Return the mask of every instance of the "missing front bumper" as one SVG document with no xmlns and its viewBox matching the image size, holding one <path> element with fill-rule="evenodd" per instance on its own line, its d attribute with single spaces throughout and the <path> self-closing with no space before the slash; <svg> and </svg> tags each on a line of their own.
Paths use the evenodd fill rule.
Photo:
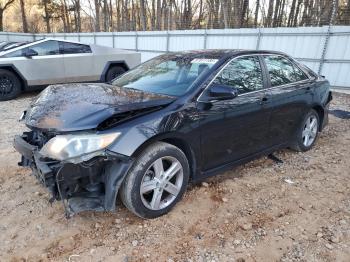
<svg viewBox="0 0 350 262">
<path fill-rule="evenodd" d="M 50 191 L 53 200 L 62 200 L 66 210 L 66 215 L 69 217 L 77 213 L 90 210 L 97 211 L 115 211 L 115 203 L 118 190 L 132 163 L 131 158 L 108 151 L 104 151 L 102 155 L 94 158 L 86 162 L 75 164 L 56 161 L 50 161 L 41 157 L 38 146 L 29 144 L 27 135 L 16 136 L 14 140 L 14 147 L 20 153 L 22 158 L 19 166 L 30 167 L 34 176 Z"/>
</svg>

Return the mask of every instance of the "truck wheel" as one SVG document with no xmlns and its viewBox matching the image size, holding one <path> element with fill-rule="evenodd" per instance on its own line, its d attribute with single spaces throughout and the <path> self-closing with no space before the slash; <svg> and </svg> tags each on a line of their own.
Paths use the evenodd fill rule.
<svg viewBox="0 0 350 262">
<path fill-rule="evenodd" d="M 3 101 L 10 100 L 17 97 L 21 92 L 21 83 L 17 76 L 12 72 L 4 69 L 0 69 L 0 101 Z"/>
<path fill-rule="evenodd" d="M 189 178 L 189 166 L 188 161 L 184 153 L 178 148 L 170 144 L 162 142 L 157 142 L 146 149 L 141 153 L 129 171 L 120 189 L 120 197 L 125 206 L 132 212 L 138 216 L 144 218 L 155 218 L 163 215 L 169 212 L 173 207 L 181 198 L 186 190 Z"/>
<path fill-rule="evenodd" d="M 122 74 L 127 71 L 121 66 L 112 66 L 108 71 L 106 77 L 106 82 L 109 82 L 116 78 L 118 76 Z"/>
</svg>

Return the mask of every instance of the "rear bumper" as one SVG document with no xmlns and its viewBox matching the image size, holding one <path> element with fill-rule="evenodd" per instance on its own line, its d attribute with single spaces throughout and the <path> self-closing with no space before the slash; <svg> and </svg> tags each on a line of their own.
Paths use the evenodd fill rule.
<svg viewBox="0 0 350 262">
<path fill-rule="evenodd" d="M 88 163 L 84 162 L 78 164 L 66 163 L 58 161 L 46 161 L 39 153 L 39 148 L 27 142 L 28 138 L 25 132 L 22 136 L 16 136 L 13 143 L 15 148 L 21 155 L 21 161 L 18 166 L 30 167 L 34 176 L 49 190 L 52 196 L 52 200 L 62 200 L 65 205 L 67 216 L 70 216 L 79 212 L 88 210 L 99 211 L 115 211 L 115 202 L 118 190 L 132 163 L 130 158 L 105 151 L 103 155 L 94 158 Z"/>
</svg>

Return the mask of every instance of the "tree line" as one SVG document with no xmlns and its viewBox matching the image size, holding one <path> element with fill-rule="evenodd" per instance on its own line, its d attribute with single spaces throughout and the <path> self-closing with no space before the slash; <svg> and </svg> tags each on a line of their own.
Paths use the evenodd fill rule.
<svg viewBox="0 0 350 262">
<path fill-rule="evenodd" d="M 350 0 L 0 0 L 0 30 L 4 31 L 4 12 L 15 6 L 21 15 L 14 11 L 14 16 L 20 17 L 20 25 L 17 30 L 25 32 L 69 32 L 94 32 L 164 30 L 225 28 L 274 27 L 320 26 L 329 24 L 332 12 L 335 12 L 333 24 L 350 25 Z M 12 16 L 8 16 L 7 25 L 10 21 Z"/>
</svg>

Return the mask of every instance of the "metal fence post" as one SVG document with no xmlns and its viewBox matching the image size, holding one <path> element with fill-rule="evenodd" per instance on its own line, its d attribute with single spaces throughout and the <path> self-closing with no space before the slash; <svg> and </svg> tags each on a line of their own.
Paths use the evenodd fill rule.
<svg viewBox="0 0 350 262">
<path fill-rule="evenodd" d="M 204 33 L 204 37 L 203 48 L 206 49 L 207 49 L 207 29 L 205 29 Z"/>
<path fill-rule="evenodd" d="M 113 31 L 112 34 L 112 47 L 115 48 L 115 35 Z"/>
<path fill-rule="evenodd" d="M 258 30 L 257 39 L 256 46 L 256 50 L 259 50 L 260 46 L 261 37 L 262 33 L 261 31 L 261 27 L 259 27 Z"/>
<path fill-rule="evenodd" d="M 332 3 L 332 11 L 327 31 L 325 38 L 324 44 L 320 61 L 318 72 L 318 74 L 320 74 L 322 73 L 322 69 L 324 64 L 328 46 L 331 35 L 332 24 L 336 13 L 337 5 L 337 0 L 333 0 Z"/>
<path fill-rule="evenodd" d="M 169 52 L 170 38 L 169 30 L 167 30 L 166 37 L 166 52 L 168 53 Z"/>
<path fill-rule="evenodd" d="M 135 33 L 135 50 L 138 51 L 138 34 L 136 30 Z"/>
</svg>

